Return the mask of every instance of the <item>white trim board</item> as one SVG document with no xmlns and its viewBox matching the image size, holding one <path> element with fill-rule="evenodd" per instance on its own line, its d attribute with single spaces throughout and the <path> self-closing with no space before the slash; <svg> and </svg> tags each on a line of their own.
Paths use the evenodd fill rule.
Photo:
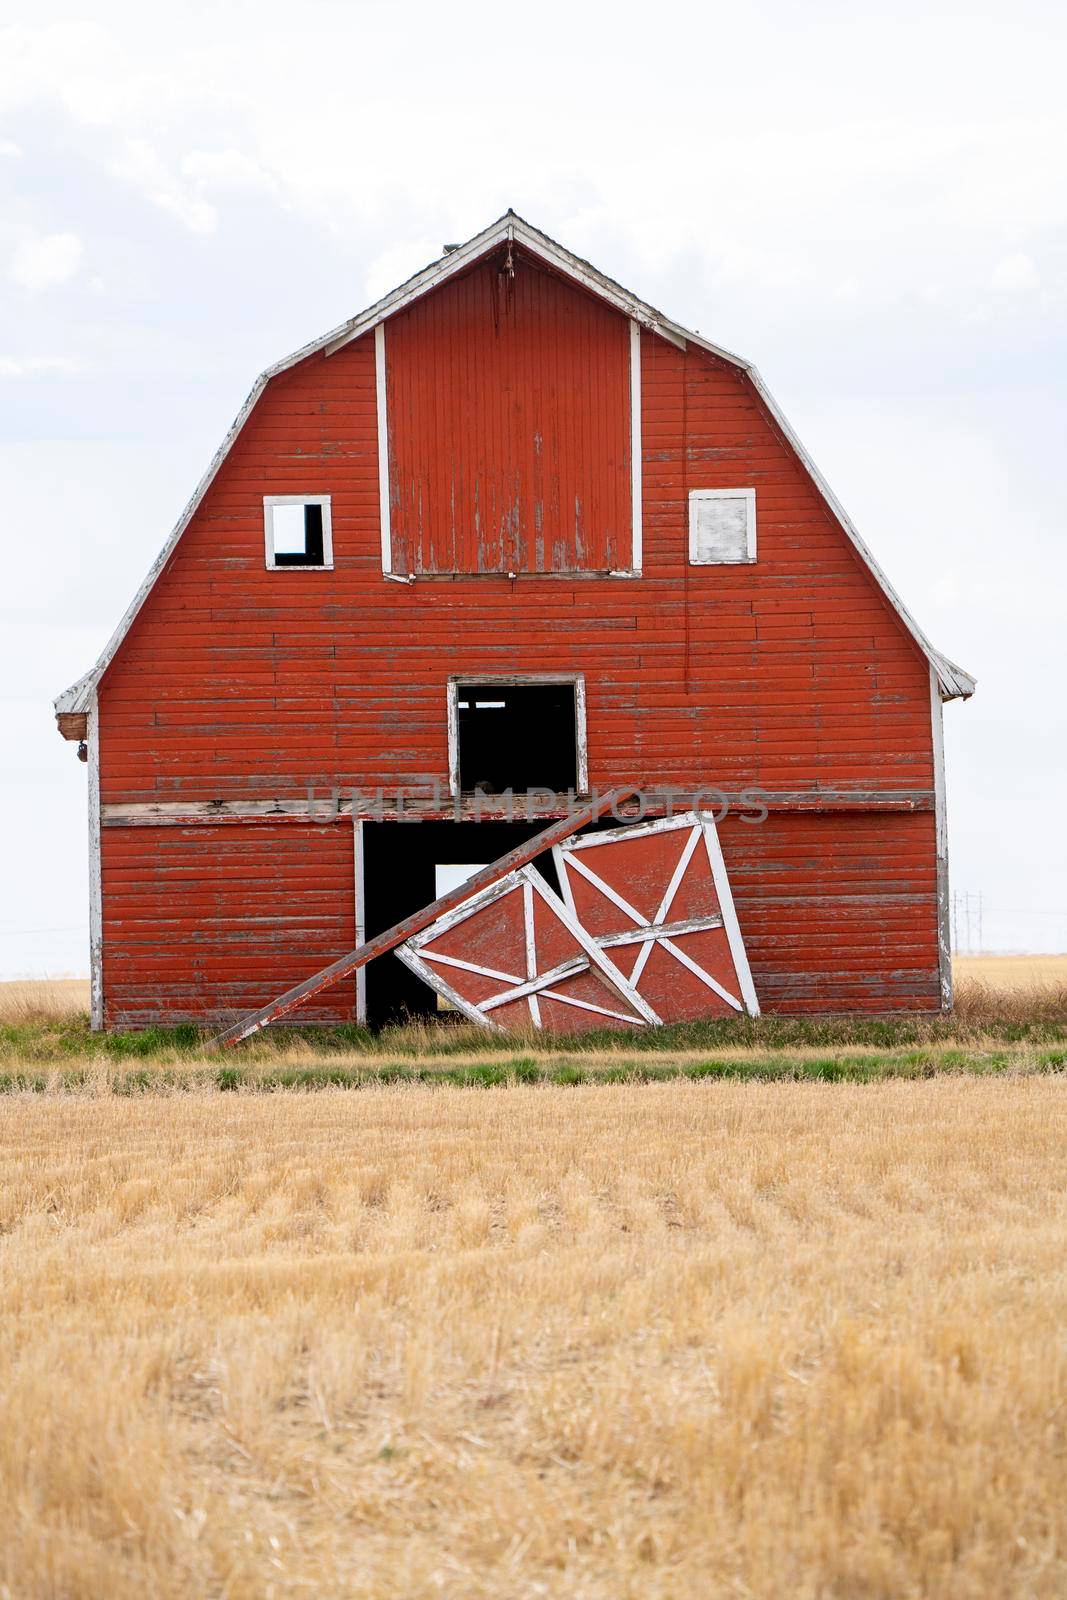
<svg viewBox="0 0 1067 1600">
<path fill-rule="evenodd" d="M 634 575 L 641 573 L 643 561 L 643 507 L 642 404 L 641 351 L 641 324 L 635 319 L 630 319 L 630 363 L 631 457 L 631 506 L 632 526 L 631 569 Z"/>
<path fill-rule="evenodd" d="M 904 626 L 936 671 L 941 699 L 964 698 L 973 693 L 976 680 L 934 649 L 899 597 L 771 395 L 754 365 L 671 320 L 511 211 L 455 250 L 447 253 L 361 313 L 269 367 L 260 375 L 182 514 L 93 668 L 54 701 L 56 712 L 85 712 L 96 688 L 269 381 L 314 354 L 329 356 L 360 336 L 383 325 L 386 319 L 460 272 L 501 243 L 514 242 L 611 305 L 647 331 L 685 350 L 689 342 L 745 372 L 784 438 L 804 466 L 826 504 Z"/>
<path fill-rule="evenodd" d="M 930 679 L 931 724 L 935 803 L 936 871 L 940 998 L 942 1011 L 951 1011 L 953 1004 L 953 984 L 949 887 L 949 863 L 943 720 L 943 706 L 936 673 L 931 666 Z"/>
<path fill-rule="evenodd" d="M 364 822 L 357 817 L 353 817 L 353 863 L 355 948 L 366 942 L 365 850 L 364 833 Z M 359 1024 L 367 1024 L 366 964 L 356 969 L 356 1019 Z"/>
<path fill-rule="evenodd" d="M 89 905 L 91 1030 L 100 1031 L 104 1024 L 101 828 L 99 719 L 97 694 L 94 690 L 87 712 L 88 792 Z"/>
<path fill-rule="evenodd" d="M 381 321 L 374 329 L 378 470 L 381 558 L 383 574 L 392 574 L 391 512 L 389 458 L 386 347 L 385 323 Z"/>
</svg>

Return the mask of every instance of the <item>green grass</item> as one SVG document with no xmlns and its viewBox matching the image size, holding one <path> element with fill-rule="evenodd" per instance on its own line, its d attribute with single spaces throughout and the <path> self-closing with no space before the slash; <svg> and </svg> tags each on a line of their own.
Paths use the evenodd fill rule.
<svg viewBox="0 0 1067 1600">
<path fill-rule="evenodd" d="M 492 1034 L 460 1022 L 418 1023 L 387 1028 L 377 1033 L 356 1024 L 317 1028 L 276 1027 L 224 1053 L 235 1061 L 277 1056 L 295 1049 L 310 1050 L 318 1058 L 388 1056 L 416 1060 L 426 1057 L 497 1055 L 515 1048 L 573 1056 L 624 1050 L 627 1055 L 670 1052 L 867 1048 L 882 1051 L 920 1047 L 1067 1043 L 1067 1020 L 907 1015 L 878 1017 L 740 1017 L 679 1024 L 625 1033 L 605 1029 L 532 1041 L 529 1035 Z M 213 1033 L 185 1023 L 174 1027 L 153 1026 L 137 1031 L 91 1034 L 86 1017 L 79 1015 L 52 1021 L 0 1023 L 0 1066 L 16 1057 L 20 1063 L 52 1063 L 67 1060 L 188 1059 L 206 1055 Z"/>
<path fill-rule="evenodd" d="M 356 1088 L 369 1083 L 428 1083 L 487 1088 L 507 1083 L 652 1082 L 678 1077 L 871 1081 L 884 1077 L 919 1078 L 939 1073 L 1061 1072 L 1067 1070 L 1067 1015 L 1062 1005 L 1027 1014 L 985 1008 L 949 1015 L 861 1017 L 739 1017 L 621 1033 L 607 1030 L 570 1036 L 494 1035 L 455 1019 L 415 1022 L 374 1033 L 361 1026 L 272 1029 L 224 1052 L 210 1050 L 211 1033 L 190 1024 L 94 1035 L 83 1015 L 0 1022 L 0 1093 L 76 1093 L 104 1089 L 125 1095 L 207 1088 L 230 1092 Z"/>
<path fill-rule="evenodd" d="M 147 1066 L 101 1072 L 83 1069 L 0 1071 L 0 1093 L 76 1093 L 104 1089 L 120 1095 L 214 1089 L 226 1092 L 314 1091 L 329 1088 L 357 1089 L 373 1084 L 423 1084 L 486 1089 L 515 1083 L 564 1085 L 661 1082 L 673 1079 L 741 1079 L 771 1081 L 871 1082 L 888 1078 L 916 1079 L 948 1074 L 1061 1073 L 1067 1071 L 1067 1047 L 1010 1049 L 902 1050 L 800 1054 L 788 1051 L 745 1055 L 728 1054 L 702 1059 L 646 1059 L 625 1055 L 609 1058 L 559 1055 L 515 1056 L 451 1064 L 437 1060 L 316 1062 L 272 1065 L 255 1061 L 191 1061 L 180 1066 Z"/>
</svg>

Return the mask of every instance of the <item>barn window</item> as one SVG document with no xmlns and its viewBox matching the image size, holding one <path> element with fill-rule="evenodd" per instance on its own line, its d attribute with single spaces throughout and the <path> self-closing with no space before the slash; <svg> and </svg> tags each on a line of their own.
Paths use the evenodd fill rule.
<svg viewBox="0 0 1067 1600">
<path fill-rule="evenodd" d="M 264 496 L 264 519 L 267 569 L 284 567 L 330 569 L 333 565 L 330 496 Z"/>
<path fill-rule="evenodd" d="M 756 521 L 755 490 L 751 488 L 734 489 L 703 489 L 691 491 L 689 497 L 689 559 L 692 564 L 733 564 L 754 562 L 756 558 Z"/>
<path fill-rule="evenodd" d="M 584 679 L 572 677 L 535 677 L 450 680 L 449 687 L 449 732 L 450 782 L 453 793 L 502 794 L 511 789 L 518 796 L 536 788 L 557 794 L 586 792 L 588 785 L 586 754 Z"/>
</svg>

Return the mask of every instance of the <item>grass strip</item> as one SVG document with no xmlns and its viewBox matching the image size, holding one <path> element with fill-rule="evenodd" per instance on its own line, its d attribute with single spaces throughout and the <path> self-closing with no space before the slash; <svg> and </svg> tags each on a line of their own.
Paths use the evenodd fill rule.
<svg viewBox="0 0 1067 1600">
<path fill-rule="evenodd" d="M 276 1065 L 245 1060 L 175 1066 L 145 1065 L 115 1072 L 91 1068 L 0 1071 L 0 1093 L 69 1094 L 108 1092 L 121 1096 L 213 1090 L 230 1093 L 308 1092 L 395 1084 L 428 1085 L 475 1089 L 521 1084 L 561 1086 L 722 1079 L 769 1081 L 873 1082 L 891 1078 L 920 1079 L 951 1075 L 1049 1074 L 1067 1072 L 1067 1048 L 1036 1049 L 924 1050 L 801 1055 L 784 1052 L 654 1061 L 622 1056 L 595 1061 L 567 1055 L 517 1056 L 450 1064 L 439 1061 L 324 1061 Z"/>
<path fill-rule="evenodd" d="M 373 1032 L 356 1024 L 324 1028 L 278 1028 L 228 1053 L 226 1065 L 238 1069 L 300 1051 L 313 1055 L 318 1063 L 354 1058 L 391 1056 L 402 1062 L 536 1050 L 536 1054 L 570 1058 L 625 1050 L 627 1059 L 668 1052 L 776 1052 L 806 1049 L 834 1053 L 845 1048 L 898 1052 L 939 1047 L 967 1054 L 994 1046 L 1067 1047 L 1067 1020 L 908 1015 L 903 1017 L 731 1018 L 644 1029 L 622 1035 L 609 1029 L 533 1041 L 527 1036 L 490 1034 L 465 1023 L 413 1023 Z M 0 1068 L 23 1070 L 45 1065 L 97 1061 L 178 1064 L 219 1059 L 205 1050 L 211 1035 L 191 1024 L 113 1033 L 92 1033 L 81 1015 L 52 1021 L 0 1023 Z"/>
</svg>

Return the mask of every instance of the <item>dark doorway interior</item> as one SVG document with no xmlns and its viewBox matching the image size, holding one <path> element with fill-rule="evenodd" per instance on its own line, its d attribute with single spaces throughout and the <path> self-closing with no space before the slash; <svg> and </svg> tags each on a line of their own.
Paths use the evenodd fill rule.
<svg viewBox="0 0 1067 1600">
<path fill-rule="evenodd" d="M 510 789 L 518 793 L 535 787 L 559 793 L 577 789 L 578 775 L 576 694 L 574 682 L 519 684 L 470 682 L 457 685 L 457 718 L 460 791 L 500 794 Z"/>
<path fill-rule="evenodd" d="M 519 822 L 367 822 L 363 823 L 364 897 L 367 939 L 372 937 L 436 899 L 435 867 L 452 863 L 491 863 L 547 826 L 543 820 L 531 824 Z M 373 1029 L 412 1017 L 437 1015 L 436 994 L 390 952 L 369 964 L 366 977 L 367 1021 Z M 535 864 L 552 888 L 559 890 L 550 853 L 536 859 Z"/>
</svg>

